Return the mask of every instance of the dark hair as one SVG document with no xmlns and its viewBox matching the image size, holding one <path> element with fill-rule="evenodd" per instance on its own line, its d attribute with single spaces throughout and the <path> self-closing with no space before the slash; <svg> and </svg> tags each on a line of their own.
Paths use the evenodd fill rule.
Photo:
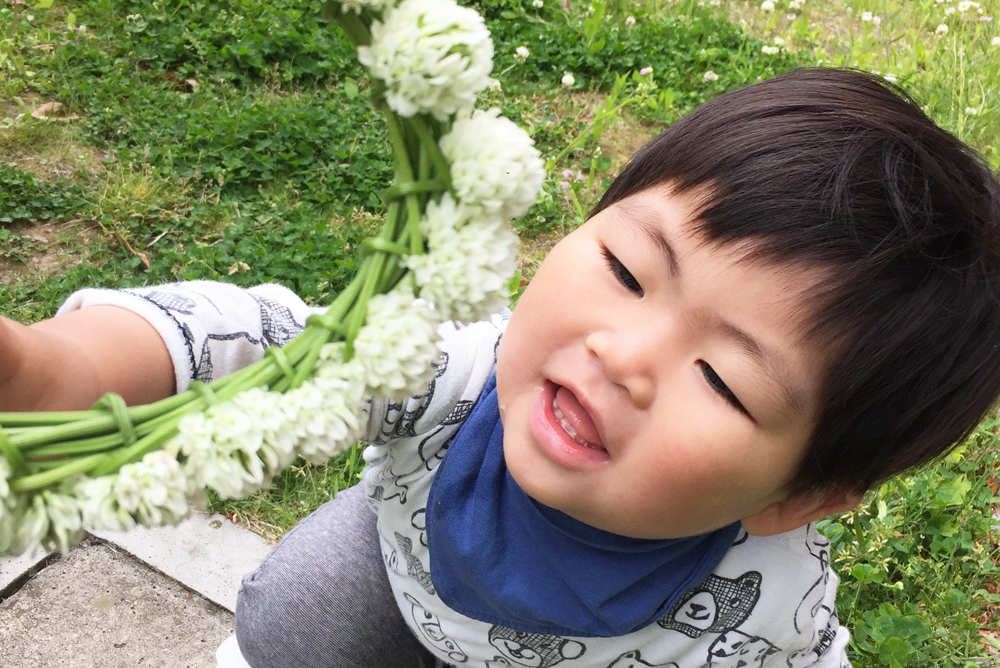
<svg viewBox="0 0 1000 668">
<path fill-rule="evenodd" d="M 672 193 L 703 193 L 696 227 L 706 240 L 722 245 L 749 242 L 746 260 L 825 268 L 827 278 L 809 299 L 814 312 L 806 334 L 835 352 L 821 389 L 817 428 L 789 493 L 836 487 L 861 492 L 893 474 L 933 459 L 970 434 L 1000 394 L 1000 185 L 989 166 L 968 146 L 935 125 L 903 91 L 874 75 L 839 69 L 802 69 L 717 97 L 667 129 L 633 157 L 590 215 L 648 187 L 667 185 Z"/>
</svg>

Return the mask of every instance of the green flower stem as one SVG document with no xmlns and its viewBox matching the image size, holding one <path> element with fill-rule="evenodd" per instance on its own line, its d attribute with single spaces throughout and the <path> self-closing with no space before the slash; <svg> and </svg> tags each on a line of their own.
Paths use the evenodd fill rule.
<svg viewBox="0 0 1000 668">
<path fill-rule="evenodd" d="M 42 462 L 43 458 L 58 457 L 65 457 L 83 454 L 91 454 L 106 451 L 121 446 L 121 436 L 118 432 L 103 436 L 81 439 L 70 442 L 45 445 L 34 448 L 27 458 L 29 462 Z"/>
<path fill-rule="evenodd" d="M 429 158 L 436 168 L 439 178 L 445 182 L 447 191 L 457 200 L 458 198 L 451 181 L 449 164 L 441 152 L 437 141 L 432 130 L 427 125 L 425 120 L 418 115 L 409 120 L 422 145 L 428 152 Z"/>
<path fill-rule="evenodd" d="M 176 422 L 170 422 L 162 426 L 147 436 L 139 440 L 134 444 L 122 450 L 103 455 L 99 455 L 100 459 L 97 464 L 89 469 L 90 473 L 94 478 L 115 473 L 125 464 L 139 460 L 147 454 L 162 447 L 166 443 L 176 434 Z"/>
<path fill-rule="evenodd" d="M 362 18 L 352 11 L 343 11 L 342 8 L 336 19 L 345 35 L 355 48 L 359 46 L 368 46 L 371 42 L 371 36 L 369 27 Z"/>
<path fill-rule="evenodd" d="M 72 461 L 59 467 L 46 472 L 11 480 L 9 486 L 12 491 L 20 493 L 38 491 L 55 484 L 70 476 L 85 473 L 107 456 L 103 454 L 97 454 Z"/>
</svg>

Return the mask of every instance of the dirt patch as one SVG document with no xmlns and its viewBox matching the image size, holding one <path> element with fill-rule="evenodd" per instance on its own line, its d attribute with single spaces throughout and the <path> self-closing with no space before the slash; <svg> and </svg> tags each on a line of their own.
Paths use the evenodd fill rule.
<svg viewBox="0 0 1000 668">
<path fill-rule="evenodd" d="M 548 253 L 562 237 L 558 236 L 546 236 L 522 240 L 516 267 L 521 271 L 523 280 L 528 281 L 532 278 Z"/>
<path fill-rule="evenodd" d="M 23 171 L 28 172 L 49 183 L 55 183 L 61 180 L 72 182 L 88 182 L 105 171 L 102 161 L 110 155 L 96 150 L 79 139 L 77 129 L 80 120 L 38 119 L 32 118 L 25 108 L 9 100 L 0 103 L 5 122 L 0 128 L 0 160 Z M 35 94 L 24 99 L 26 108 L 33 110 L 48 102 Z"/>
<path fill-rule="evenodd" d="M 61 272 L 86 260 L 91 242 L 101 239 L 102 232 L 98 226 L 77 220 L 71 220 L 64 222 L 27 223 L 8 225 L 9 229 L 32 242 L 35 247 L 40 249 L 31 254 L 25 263 L 0 256 L 0 284 L 9 285 L 22 278 L 42 279 Z"/>
</svg>

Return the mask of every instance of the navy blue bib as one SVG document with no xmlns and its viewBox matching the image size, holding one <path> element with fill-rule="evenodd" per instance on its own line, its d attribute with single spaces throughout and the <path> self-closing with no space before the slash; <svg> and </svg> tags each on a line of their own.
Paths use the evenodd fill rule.
<svg viewBox="0 0 1000 668">
<path fill-rule="evenodd" d="M 531 499 L 508 474 L 503 457 L 503 429 L 500 419 L 494 374 L 439 465 L 429 494 L 426 522 L 432 584 L 444 604 L 467 617 L 521 631 L 579 637 L 616 637 L 636 631 L 662 618 L 686 591 L 703 581 L 717 566 L 737 535 L 739 523 L 702 535 L 678 539 L 652 540 L 631 538 L 597 529 Z"/>
</svg>

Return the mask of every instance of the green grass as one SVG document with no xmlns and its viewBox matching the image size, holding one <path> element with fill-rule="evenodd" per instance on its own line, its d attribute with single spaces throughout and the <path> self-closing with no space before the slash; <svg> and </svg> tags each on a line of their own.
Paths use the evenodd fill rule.
<svg viewBox="0 0 1000 668">
<path fill-rule="evenodd" d="M 379 226 L 381 194 L 392 176 L 385 130 L 366 102 L 367 86 L 348 44 L 319 20 L 313 0 L 134 0 L 57 0 L 49 10 L 20 6 L 16 31 L 9 2 L 0 8 L 0 313 L 28 323 L 51 315 L 70 292 L 81 287 L 141 285 L 206 277 L 250 285 L 270 280 L 286 285 L 314 304 L 324 304 L 352 275 L 359 243 Z M 528 129 L 550 165 L 540 201 L 516 224 L 525 244 L 521 268 L 528 279 L 552 242 L 577 226 L 629 155 L 651 136 L 710 97 L 800 65 L 819 63 L 854 66 L 890 75 L 919 98 L 931 116 L 1000 165 L 1000 48 L 992 45 L 1000 24 L 945 11 L 958 2 L 912 1 L 806 0 L 799 10 L 775 0 L 776 12 L 763 12 L 759 2 L 628 0 L 576 3 L 569 15 L 553 0 L 538 8 L 523 0 L 479 0 L 496 43 L 496 74 L 504 88 L 484 99 Z M 855 511 L 825 523 L 841 578 L 840 617 L 854 629 L 854 666 L 980 666 L 990 662 L 984 633 L 998 635 L 998 556 L 991 518 L 997 492 L 996 424 L 988 421 L 954 456 L 887 483 Z M 323 468 L 299 463 L 275 481 L 274 489 L 236 503 L 213 502 L 212 507 L 273 539 L 360 476 L 361 458 L 356 449 Z M 37 120 L 28 112 L 51 100 L 63 103 L 76 120 Z M 524 63 L 514 58 L 518 45 L 531 49 Z M 559 83 L 566 72 L 576 79 L 568 89 Z M 941 22 L 950 26 L 945 36 L 934 34 Z M 881 20 L 862 21 L 864 11 Z"/>
</svg>

